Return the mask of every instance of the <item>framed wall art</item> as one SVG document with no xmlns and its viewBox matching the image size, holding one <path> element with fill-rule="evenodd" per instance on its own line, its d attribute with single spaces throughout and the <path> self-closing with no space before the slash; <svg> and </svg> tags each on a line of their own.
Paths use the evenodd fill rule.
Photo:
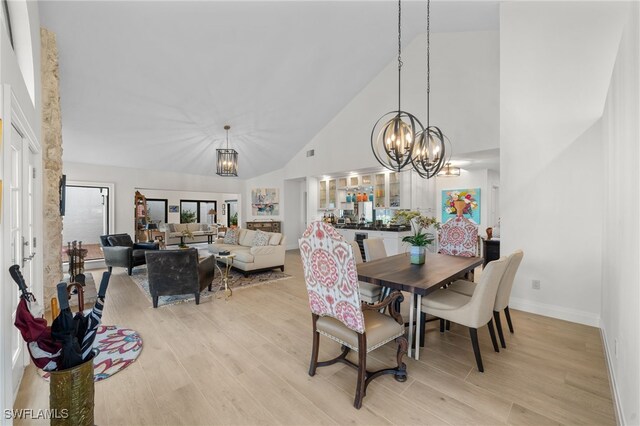
<svg viewBox="0 0 640 426">
<path fill-rule="evenodd" d="M 254 188 L 251 193 L 252 213 L 255 216 L 275 216 L 279 215 L 279 188 Z"/>
<path fill-rule="evenodd" d="M 455 205 L 457 201 L 464 201 L 463 216 L 473 221 L 478 224 L 480 224 L 480 188 L 475 188 L 471 189 L 458 189 L 442 190 L 442 211 L 441 222 L 444 223 L 450 219 L 456 217 L 457 211 Z"/>
</svg>

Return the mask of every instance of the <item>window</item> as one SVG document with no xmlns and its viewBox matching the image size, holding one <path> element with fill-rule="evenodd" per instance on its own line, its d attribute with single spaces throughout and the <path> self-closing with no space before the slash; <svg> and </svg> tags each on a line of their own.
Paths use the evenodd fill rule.
<svg viewBox="0 0 640 426">
<path fill-rule="evenodd" d="M 214 224 L 217 220 L 217 201 L 199 200 L 180 200 L 180 223 L 203 223 Z"/>
<path fill-rule="evenodd" d="M 167 210 L 168 200 L 166 199 L 155 199 L 147 198 L 147 214 L 149 217 L 151 222 L 158 224 L 158 226 L 166 224 L 168 220 L 168 208 Z"/>
<path fill-rule="evenodd" d="M 99 236 L 109 234 L 109 188 L 105 187 L 94 186 L 66 185 L 65 214 L 63 218 L 63 250 L 67 248 L 67 243 L 75 241 L 81 241 L 84 248 L 88 250 L 85 260 L 102 259 L 103 255 L 100 246 Z M 67 259 L 67 255 L 63 253 L 63 260 Z"/>
</svg>

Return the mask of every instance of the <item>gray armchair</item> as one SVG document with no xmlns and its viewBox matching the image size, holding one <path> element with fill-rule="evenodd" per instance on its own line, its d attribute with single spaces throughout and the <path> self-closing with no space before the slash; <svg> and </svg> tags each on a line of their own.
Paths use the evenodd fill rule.
<svg viewBox="0 0 640 426">
<path fill-rule="evenodd" d="M 215 258 L 211 256 L 198 263 L 198 249 L 180 249 L 178 250 L 146 251 L 146 256 L 148 275 L 149 289 L 153 302 L 153 307 L 157 308 L 159 296 L 194 294 L 196 303 L 199 304 L 200 292 L 207 287 L 211 292 L 212 282 L 214 278 Z"/>
<path fill-rule="evenodd" d="M 100 236 L 100 240 L 105 259 L 105 263 L 111 273 L 113 267 L 123 267 L 128 269 L 128 275 L 131 275 L 133 267 L 146 264 L 145 252 L 149 250 L 159 250 L 157 243 L 133 243 L 131 236 L 126 234 L 118 234 L 104 235 Z"/>
</svg>

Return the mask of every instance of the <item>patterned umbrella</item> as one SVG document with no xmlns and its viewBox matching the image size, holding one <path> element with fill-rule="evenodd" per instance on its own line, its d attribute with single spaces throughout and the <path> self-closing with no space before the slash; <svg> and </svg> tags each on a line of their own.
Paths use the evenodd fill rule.
<svg viewBox="0 0 640 426">
<path fill-rule="evenodd" d="M 55 340 L 61 343 L 62 347 L 62 361 L 58 369 L 67 369 L 79 365 L 83 362 L 81 347 L 78 339 L 77 332 L 78 322 L 74 320 L 73 314 L 70 309 L 66 283 L 62 282 L 57 285 L 58 299 L 61 311 L 57 318 L 52 322 L 51 333 Z"/>
<path fill-rule="evenodd" d="M 97 297 L 94 307 L 90 313 L 85 317 L 84 334 L 81 341 L 82 357 L 85 361 L 90 358 L 98 327 L 100 325 L 106 292 L 111 274 L 108 272 L 104 272 L 102 278 Z M 80 336 L 77 337 L 80 341 Z"/>
<path fill-rule="evenodd" d="M 58 342 L 53 339 L 51 329 L 47 324 L 46 319 L 42 318 L 34 317 L 31 310 L 36 301 L 32 293 L 28 291 L 26 283 L 18 265 L 12 265 L 9 269 L 10 275 L 17 284 L 21 292 L 21 299 L 16 310 L 16 318 L 14 324 L 20 331 L 23 338 L 27 344 L 27 347 L 32 360 L 37 367 L 47 371 L 57 370 L 62 351 L 61 346 Z"/>
</svg>

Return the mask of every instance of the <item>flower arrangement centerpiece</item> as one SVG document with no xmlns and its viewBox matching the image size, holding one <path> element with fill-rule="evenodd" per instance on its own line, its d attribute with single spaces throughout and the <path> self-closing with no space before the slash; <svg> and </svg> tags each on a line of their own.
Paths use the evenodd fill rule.
<svg viewBox="0 0 640 426">
<path fill-rule="evenodd" d="M 446 194 L 449 196 L 448 202 L 448 206 L 446 208 L 447 214 L 458 214 L 458 216 L 462 216 L 464 214 L 472 215 L 472 210 L 476 209 L 478 206 L 477 200 L 474 197 L 475 194 L 471 191 L 466 191 L 453 191 Z"/>
<path fill-rule="evenodd" d="M 437 230 L 440 228 L 440 224 L 436 218 L 422 215 L 419 211 L 397 211 L 394 216 L 394 221 L 397 222 L 411 223 L 413 235 L 405 236 L 401 241 L 411 244 L 411 263 L 416 264 L 425 264 L 426 247 L 434 242 L 435 238 L 434 234 L 422 231 L 432 227 Z"/>
<path fill-rule="evenodd" d="M 188 246 L 183 242 L 185 238 L 192 239 L 194 238 L 192 231 L 187 228 L 182 231 L 183 238 L 181 244 L 180 242 L 179 248 L 188 248 Z"/>
</svg>

